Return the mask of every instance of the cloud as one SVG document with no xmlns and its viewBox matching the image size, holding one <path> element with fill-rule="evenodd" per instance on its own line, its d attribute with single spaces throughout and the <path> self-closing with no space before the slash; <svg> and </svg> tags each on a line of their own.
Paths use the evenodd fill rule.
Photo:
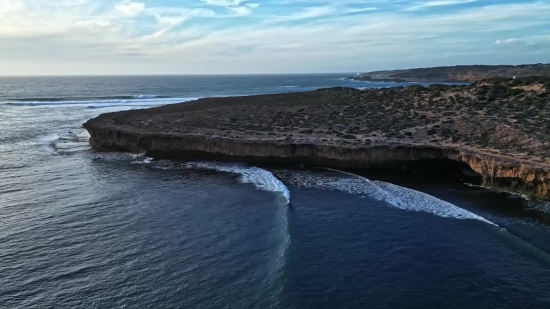
<svg viewBox="0 0 550 309">
<path fill-rule="evenodd" d="M 259 1 L 213 0 L 195 1 L 187 7 L 170 2 L 142 0 L 127 1 L 111 0 L 0 0 L 0 74 L 99 74 L 198 73 L 260 73 L 358 71 L 407 67 L 477 63 L 510 63 L 547 62 L 550 57 L 550 0 L 517 1 L 513 3 L 483 4 L 483 0 L 467 5 L 451 6 L 459 1 L 374 0 L 286 0 Z M 405 8 L 429 4 L 429 9 L 410 11 Z"/>
<path fill-rule="evenodd" d="M 509 47 L 524 47 L 528 48 L 537 47 L 541 47 L 550 48 L 550 34 L 546 35 L 527 35 L 523 37 L 519 38 L 498 39 L 494 43 L 494 45 L 497 45 Z"/>
<path fill-rule="evenodd" d="M 246 0 L 200 0 L 203 2 L 209 5 L 226 7 L 229 6 L 238 6 L 248 1 Z"/>
<path fill-rule="evenodd" d="M 260 5 L 260 3 L 246 3 L 245 6 L 246 6 L 253 9 L 258 8 Z"/>
<path fill-rule="evenodd" d="M 428 1 L 420 3 L 417 3 L 407 9 L 412 11 L 416 10 L 419 10 L 429 8 L 447 6 L 457 5 L 471 3 L 479 1 L 477 0 L 431 0 L 433 1 Z"/>
<path fill-rule="evenodd" d="M 133 2 L 129 0 L 124 0 L 119 4 L 115 6 L 115 10 L 127 17 L 136 17 L 140 15 L 141 13 L 145 11 L 145 6 L 147 6 L 143 3 L 137 2 Z"/>
<path fill-rule="evenodd" d="M 330 15 L 336 12 L 335 7 L 331 6 L 319 6 L 315 7 L 310 7 L 298 12 L 288 15 L 284 15 L 272 16 L 266 20 L 268 22 L 275 22 L 292 21 L 308 19 L 316 18 Z"/>
<path fill-rule="evenodd" d="M 249 0 L 200 0 L 207 5 L 213 6 L 224 7 L 228 10 L 233 13 L 233 16 L 243 16 L 252 14 L 253 10 L 259 7 L 261 5 L 258 3 L 250 3 Z"/>
<path fill-rule="evenodd" d="M 494 44 L 501 45 L 509 44 L 513 44 L 517 42 L 518 42 L 518 40 L 514 38 L 510 38 L 505 40 L 498 39 Z"/>
<path fill-rule="evenodd" d="M 245 6 L 238 6 L 236 7 L 226 7 L 228 10 L 233 11 L 236 15 L 241 16 L 248 15 L 252 13 L 252 11 L 249 7 Z"/>
<path fill-rule="evenodd" d="M 172 30 L 180 26 L 186 21 L 195 17 L 212 17 L 216 15 L 214 12 L 208 9 L 165 9 L 153 8 L 145 11 L 144 15 L 145 14 L 151 15 L 156 19 L 157 23 L 156 25 L 157 31 L 152 34 L 143 36 L 140 39 L 141 42 L 149 40 L 153 38 L 159 38 L 163 36 Z"/>
</svg>

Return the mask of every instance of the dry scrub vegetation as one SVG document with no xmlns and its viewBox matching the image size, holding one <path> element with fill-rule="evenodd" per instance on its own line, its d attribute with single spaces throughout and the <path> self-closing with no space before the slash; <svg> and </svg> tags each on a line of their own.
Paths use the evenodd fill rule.
<svg viewBox="0 0 550 309">
<path fill-rule="evenodd" d="M 242 97 L 202 99 L 194 102 L 171 105 L 158 108 L 112 114 L 115 125 L 151 132 L 175 134 L 197 134 L 235 139 L 266 140 L 281 143 L 309 143 L 339 145 L 354 147 L 366 147 L 376 145 L 401 144 L 448 146 L 457 146 L 477 149 L 488 153 L 537 162 L 545 162 L 550 156 L 550 77 L 526 77 L 515 79 L 497 78 L 479 81 L 468 86 L 432 85 L 428 87 L 416 86 L 368 90 L 363 91 L 347 88 L 337 88 L 323 89 L 312 92 Z"/>
</svg>

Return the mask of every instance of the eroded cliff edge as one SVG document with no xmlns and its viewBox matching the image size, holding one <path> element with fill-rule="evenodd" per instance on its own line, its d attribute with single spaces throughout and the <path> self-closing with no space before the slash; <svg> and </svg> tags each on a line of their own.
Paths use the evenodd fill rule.
<svg viewBox="0 0 550 309">
<path fill-rule="evenodd" d="M 497 185 L 543 198 L 549 198 L 550 176 L 549 144 L 550 128 L 546 116 L 550 115 L 550 95 L 544 86 L 547 80 L 536 78 L 523 80 L 489 80 L 466 86 L 456 87 L 437 85 L 426 88 L 417 86 L 363 91 L 345 88 L 324 89 L 313 92 L 243 97 L 203 99 L 193 102 L 165 106 L 157 108 L 104 114 L 83 124 L 90 134 L 92 146 L 99 149 L 117 149 L 135 152 L 144 152 L 154 158 L 186 158 L 221 159 L 252 162 L 270 162 L 301 163 L 331 167 L 366 168 L 382 164 L 430 159 L 448 159 L 466 164 L 481 176 L 486 184 Z"/>
</svg>

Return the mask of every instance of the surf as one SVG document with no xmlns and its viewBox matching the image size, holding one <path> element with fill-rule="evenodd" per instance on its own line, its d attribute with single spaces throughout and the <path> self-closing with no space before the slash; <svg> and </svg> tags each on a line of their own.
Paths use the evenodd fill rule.
<svg viewBox="0 0 550 309">
<path fill-rule="evenodd" d="M 138 95 L 134 96 L 109 97 L 99 98 L 57 98 L 35 99 L 24 99 L 5 102 L 4 104 L 9 106 L 20 107 L 84 107 L 94 109 L 112 107 L 130 107 L 135 106 L 148 107 L 193 101 L 199 99 L 194 97 L 184 98 L 166 97 L 151 95 Z"/>
<path fill-rule="evenodd" d="M 257 189 L 279 193 L 285 199 L 287 206 L 290 202 L 290 193 L 287 187 L 269 171 L 256 167 L 238 163 L 203 162 L 190 162 L 185 165 L 189 168 L 212 170 L 236 174 L 240 175 L 239 180 L 242 183 L 254 185 Z"/>
<path fill-rule="evenodd" d="M 284 183 L 277 178 L 274 174 L 264 169 L 240 163 L 226 163 L 211 161 L 195 161 L 184 164 L 184 168 L 189 169 L 200 169 L 235 174 L 239 175 L 239 182 L 245 184 L 250 184 L 260 190 L 273 192 L 278 194 L 285 205 L 289 207 L 280 208 L 280 216 L 277 217 L 277 222 L 280 226 L 277 235 L 280 245 L 276 247 L 277 252 L 274 256 L 273 267 L 269 273 L 270 280 L 276 281 L 281 279 L 280 276 L 282 275 L 291 241 L 290 231 L 288 219 L 288 212 L 290 207 L 290 194 L 289 190 Z"/>
<path fill-rule="evenodd" d="M 323 189 L 336 190 L 353 194 L 363 195 L 385 203 L 386 205 L 403 210 L 429 213 L 441 217 L 459 219 L 463 219 L 477 220 L 494 226 L 498 225 L 482 217 L 448 202 L 442 200 L 428 194 L 381 181 L 373 181 L 367 178 L 354 174 L 333 169 L 325 168 L 330 174 L 324 173 L 303 172 L 291 173 L 290 180 L 298 185 Z"/>
</svg>

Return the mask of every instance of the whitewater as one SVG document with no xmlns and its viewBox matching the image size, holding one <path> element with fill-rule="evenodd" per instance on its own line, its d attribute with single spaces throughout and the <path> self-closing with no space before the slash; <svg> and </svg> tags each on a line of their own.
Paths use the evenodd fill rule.
<svg viewBox="0 0 550 309">
<path fill-rule="evenodd" d="M 285 173 L 287 176 L 286 180 L 295 185 L 313 188 L 343 191 L 352 194 L 360 194 L 384 202 L 388 205 L 403 210 L 425 212 L 441 217 L 459 219 L 467 219 L 478 220 L 498 227 L 498 225 L 482 217 L 450 203 L 439 199 L 428 194 L 382 181 L 374 181 L 358 175 L 333 169 L 325 168 L 330 173 L 324 172 L 324 173 L 308 171 L 289 171 Z"/>
<path fill-rule="evenodd" d="M 530 201 L 466 186 L 449 187 L 444 183 L 424 182 L 420 185 L 440 199 L 399 186 L 410 181 L 403 175 L 393 175 L 388 184 L 338 172 L 288 167 L 284 170 L 269 166 L 219 162 L 162 161 L 139 154 L 91 151 L 82 123 L 103 113 L 155 106 L 184 99 L 220 96 L 236 96 L 311 90 L 321 87 L 384 87 L 396 84 L 350 82 L 343 79 L 350 74 L 318 75 L 228 76 L 171 76 L 0 78 L 0 240 L 0 308 L 271 308 L 275 309 L 390 308 L 548 308 L 550 279 L 547 258 L 529 243 L 546 250 L 550 248 L 548 223 L 532 209 L 521 207 Z M 494 222 L 526 240 L 521 242 L 475 216 Z"/>
</svg>

